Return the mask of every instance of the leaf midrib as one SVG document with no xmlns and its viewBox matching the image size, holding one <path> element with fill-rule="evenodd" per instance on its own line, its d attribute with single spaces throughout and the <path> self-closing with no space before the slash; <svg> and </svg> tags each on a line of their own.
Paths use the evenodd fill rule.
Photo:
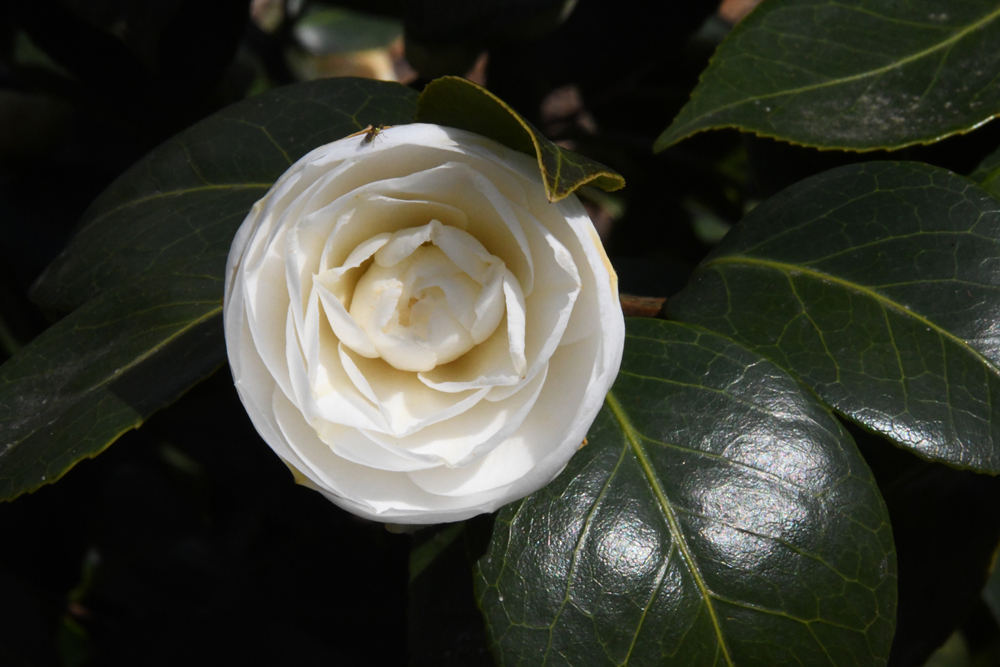
<svg viewBox="0 0 1000 667">
<path fill-rule="evenodd" d="M 868 297 L 879 303 L 884 309 L 896 311 L 919 322 L 975 357 L 988 368 L 996 376 L 1000 376 L 1000 369 L 989 359 L 963 339 L 953 334 L 936 323 L 879 293 L 875 289 L 826 273 L 795 264 L 740 255 L 716 258 L 708 261 L 699 267 L 698 272 L 723 264 L 758 266 L 773 269 L 792 277 L 798 273 L 823 282 L 832 283 Z"/>
<path fill-rule="evenodd" d="M 247 182 L 247 183 L 213 184 L 180 188 L 172 190 L 159 192 L 129 200 L 103 212 L 91 219 L 85 221 L 85 225 L 89 227 L 123 210 L 159 199 L 196 193 L 221 190 L 270 189 L 275 183 L 259 183 Z"/>
<path fill-rule="evenodd" d="M 1000 17 L 1000 6 L 995 10 L 976 21 L 959 30 L 949 37 L 932 46 L 895 61 L 890 64 L 863 72 L 822 82 L 744 98 L 713 109 L 710 113 L 715 114 L 745 104 L 749 102 L 812 91 L 881 75 L 937 52 L 950 46 L 963 38 L 968 34 L 983 27 Z M 701 115 L 694 118 L 689 125 L 694 124 Z"/>
<path fill-rule="evenodd" d="M 84 398 L 104 388 L 113 381 L 123 376 L 144 362 L 170 344 L 196 327 L 222 312 L 223 306 L 219 304 L 197 317 L 188 321 L 174 333 L 165 338 L 145 352 L 107 374 L 101 379 L 80 392 L 75 392 L 76 398 L 70 401 L 73 405 L 77 404 Z M 11 442 L 7 451 L 11 451 L 37 432 L 41 428 L 32 428 L 23 438 Z M 167 304 L 158 304 L 158 306 L 172 306 L 177 304 L 169 303 Z M 10 421 L 8 420 L 0 421 L 0 426 Z"/>
<path fill-rule="evenodd" d="M 729 653 L 718 617 L 712 601 L 712 595 L 701 573 L 686 541 L 675 513 L 640 442 L 640 435 L 611 390 L 606 397 L 606 403 L 611 410 L 628 442 L 646 478 L 664 513 L 673 542 L 681 553 L 705 603 L 718 643 L 726 664 L 732 667 L 734 663 Z"/>
</svg>

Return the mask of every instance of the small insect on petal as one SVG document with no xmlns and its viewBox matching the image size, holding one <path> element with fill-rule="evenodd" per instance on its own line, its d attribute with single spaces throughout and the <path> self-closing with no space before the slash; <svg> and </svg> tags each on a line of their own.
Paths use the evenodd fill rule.
<svg viewBox="0 0 1000 667">
<path fill-rule="evenodd" d="M 365 137 L 362 141 L 363 145 L 369 143 L 382 132 L 385 126 L 381 124 L 374 126 L 369 125 L 366 129 Z"/>
<path fill-rule="evenodd" d="M 344 138 L 349 138 L 364 135 L 361 143 L 366 144 L 370 143 L 387 127 L 383 124 L 373 125 L 369 124 L 368 126 L 357 132 L 347 136 Z"/>
</svg>

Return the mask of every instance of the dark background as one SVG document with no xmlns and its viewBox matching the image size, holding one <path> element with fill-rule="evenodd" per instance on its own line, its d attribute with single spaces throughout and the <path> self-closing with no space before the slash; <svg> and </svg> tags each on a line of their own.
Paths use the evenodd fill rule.
<svg viewBox="0 0 1000 667">
<path fill-rule="evenodd" d="M 408 581 L 410 546 L 432 540 L 436 529 L 401 535 L 343 512 L 315 493 L 294 485 L 287 470 L 256 435 L 238 400 L 227 367 L 223 369 L 93 461 L 84 461 L 57 483 L 0 507 L 0 665 L 490 665 L 480 618 L 473 602 L 469 566 L 489 536 L 490 516 L 471 523 L 418 578 Z M 861 159 L 919 159 L 967 174 L 1000 140 L 995 122 L 969 135 L 893 154 L 821 152 L 723 131 L 700 135 L 654 157 L 650 146 L 687 99 L 715 46 L 729 28 L 714 0 L 673 3 L 582 0 L 560 25 L 561 0 L 372 2 L 340 2 L 382 31 L 390 19 L 407 38 L 382 48 L 398 79 L 418 89 L 436 75 L 465 73 L 483 83 L 551 137 L 620 171 L 629 185 L 623 193 L 583 195 L 618 271 L 623 292 L 666 298 L 681 287 L 692 268 L 750 205 L 813 173 Z M 333 5 L 270 3 L 285 11 L 276 23 L 257 2 L 253 21 L 248 0 L 34 0 L 0 3 L 0 362 L 62 314 L 40 312 L 27 297 L 33 280 L 64 246 L 84 210 L 118 175 L 158 143 L 230 103 L 312 73 L 364 73 L 353 55 L 305 50 L 295 27 L 309 12 Z M 853 429 L 890 506 L 899 554 L 900 614 L 892 665 L 918 665 L 959 626 L 979 665 L 999 664 L 997 626 L 978 593 L 1000 537 L 1000 488 L 996 480 L 919 461 Z"/>
</svg>

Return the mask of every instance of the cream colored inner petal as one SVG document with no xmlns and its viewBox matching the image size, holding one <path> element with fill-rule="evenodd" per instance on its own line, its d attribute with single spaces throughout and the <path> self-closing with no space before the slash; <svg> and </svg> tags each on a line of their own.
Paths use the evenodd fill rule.
<svg viewBox="0 0 1000 667">
<path fill-rule="evenodd" d="M 476 211 L 477 214 L 469 217 L 467 231 L 494 254 L 502 258 L 517 280 L 523 293 L 528 296 L 534 288 L 536 270 L 533 250 L 515 210 L 518 206 L 505 197 L 487 178 L 474 169 L 468 168 L 465 177 L 469 183 L 459 194 L 463 203 L 455 203 L 467 211 Z"/>
<path fill-rule="evenodd" d="M 314 292 L 318 295 L 329 323 L 336 337 L 362 356 L 373 358 L 378 357 L 378 352 L 366 333 L 350 315 L 348 311 L 357 282 L 370 266 L 374 253 L 391 239 L 392 234 L 384 233 L 375 236 L 361 243 L 348 257 L 344 265 L 313 276 Z"/>
<path fill-rule="evenodd" d="M 491 336 L 466 354 L 451 362 L 418 374 L 419 379 L 427 386 L 443 392 L 460 392 L 475 388 L 519 385 L 522 379 L 514 365 L 511 355 L 506 320 L 502 321 Z"/>
<path fill-rule="evenodd" d="M 319 209 L 304 215 L 289 226 L 285 250 L 287 278 L 293 309 L 299 323 L 315 276 L 325 274 L 333 267 L 342 268 L 346 274 L 336 283 L 348 295 L 362 272 L 348 270 L 357 253 L 366 251 L 368 245 L 383 235 L 425 223 L 432 216 L 460 227 L 465 225 L 465 217 L 462 212 L 450 206 L 433 202 L 404 200 L 379 194 L 387 188 L 385 183 L 377 182 L 357 191 L 350 192 Z M 352 245 L 334 247 L 333 242 L 337 238 Z M 344 303 L 343 294 L 337 294 L 338 298 Z M 351 233 L 339 233 L 346 229 Z"/>
<path fill-rule="evenodd" d="M 468 410 L 447 420 L 430 425 L 402 438 L 396 438 L 387 434 L 365 431 L 367 437 L 387 447 L 399 447 L 409 452 L 435 458 L 445 465 L 451 467 L 467 465 L 501 443 L 520 426 L 535 403 L 546 379 L 546 369 L 544 368 L 518 392 L 499 402 L 481 401 Z"/>
<path fill-rule="evenodd" d="M 322 256 L 316 271 L 320 273 L 345 265 L 353 251 L 376 235 L 399 232 L 403 230 L 422 226 L 433 219 L 454 228 L 464 230 L 468 224 L 466 214 L 460 209 L 448 203 L 441 203 L 424 199 L 404 199 L 405 193 L 392 192 L 391 187 L 393 183 L 400 185 L 417 185 L 412 181 L 431 180 L 424 173 L 415 175 L 388 183 L 382 182 L 373 184 L 344 198 L 344 208 L 335 225 L 322 242 Z"/>
<path fill-rule="evenodd" d="M 532 474 L 538 463 L 547 458 L 562 447 L 579 447 L 586 430 L 579 417 L 582 411 L 592 411 L 593 405 L 583 403 L 596 370 L 599 355 L 600 337 L 592 337 L 573 345 L 563 346 L 551 357 L 547 380 L 534 405 L 518 429 L 484 456 L 461 468 L 433 468 L 409 473 L 410 479 L 428 492 L 448 496 L 457 496 L 488 491 L 516 482 Z M 603 401 L 603 394 L 595 400 Z"/>
<path fill-rule="evenodd" d="M 379 356 L 397 369 L 408 371 L 426 371 L 461 357 L 490 336 L 502 320 L 506 308 L 518 324 L 523 318 L 523 307 L 517 298 L 519 291 L 516 285 L 507 287 L 514 277 L 507 272 L 503 283 L 504 299 L 500 298 L 497 274 L 505 272 L 504 264 L 467 233 L 432 220 L 428 224 L 396 232 L 379 244 L 350 297 L 349 316 L 367 339 L 359 342 L 352 336 L 339 335 L 349 328 L 344 321 L 330 321 L 341 340 L 361 355 L 371 358 L 369 343 Z M 523 356 L 523 349 L 511 349 L 516 365 Z M 339 319 L 336 306 L 326 308 Z"/>
<path fill-rule="evenodd" d="M 329 175 L 324 175 L 313 184 L 281 214 L 278 224 L 283 229 L 288 228 L 284 251 L 288 285 L 293 311 L 300 322 L 312 283 L 312 277 L 328 269 L 332 242 L 339 229 L 346 227 L 363 231 L 363 237 L 349 247 L 337 247 L 337 253 L 349 253 L 365 240 L 382 232 L 392 232 L 425 222 L 430 217 L 436 217 L 458 226 L 464 226 L 465 218 L 462 212 L 448 205 L 431 202 L 405 200 L 379 194 L 389 188 L 385 182 L 379 181 L 331 199 L 332 195 L 345 189 L 339 181 L 330 181 Z M 338 175 L 354 165 L 348 163 L 338 168 Z M 341 255 L 337 265 L 343 264 L 345 258 Z"/>
<path fill-rule="evenodd" d="M 326 270 L 343 264 L 352 249 L 375 234 L 403 228 L 389 229 L 384 221 L 387 215 L 396 215 L 391 209 L 399 203 L 409 200 L 425 203 L 440 202 L 441 211 L 423 215 L 423 219 L 406 225 L 412 227 L 432 219 L 438 219 L 447 226 L 468 231 L 493 255 L 501 258 L 516 277 L 526 293 L 530 293 L 535 278 L 530 249 L 509 201 L 473 167 L 460 162 L 450 162 L 405 177 L 385 180 L 359 187 L 344 199 L 358 198 L 356 210 L 351 216 L 339 219 L 328 240 L 320 270 Z M 470 216 L 468 220 L 460 219 L 456 211 L 463 211 Z M 370 211 L 362 212 L 362 202 L 370 199 L 364 206 L 372 206 Z M 474 223 L 475 229 L 467 226 Z"/>
<path fill-rule="evenodd" d="M 548 360 L 559 344 L 580 293 L 580 274 L 570 252 L 532 216 L 515 204 L 510 204 L 511 210 L 517 215 L 534 259 L 536 286 L 530 295 L 520 294 L 517 282 L 511 274 L 505 274 L 504 286 L 507 320 L 506 355 L 499 349 L 500 341 L 496 335 L 454 362 L 420 374 L 420 379 L 429 386 L 445 391 L 459 391 L 481 386 L 491 386 L 495 388 L 489 399 L 501 400 L 518 389 L 520 385 L 531 379 Z M 470 229 L 475 225 L 470 220 Z"/>
<path fill-rule="evenodd" d="M 333 296 L 323 285 L 317 285 L 315 291 L 322 303 L 325 314 L 335 337 L 360 355 L 370 358 L 377 358 L 379 353 L 365 331 L 351 316 L 340 301 Z"/>
<path fill-rule="evenodd" d="M 443 393 L 430 388 L 421 383 L 414 373 L 396 369 L 381 359 L 365 359 L 342 345 L 338 350 L 342 366 L 359 393 L 373 399 L 389 426 L 388 432 L 394 437 L 404 437 L 430 425 L 451 418 L 468 410 L 481 401 L 489 391 L 488 387 L 457 393 Z"/>
<path fill-rule="evenodd" d="M 314 284 L 322 284 L 329 290 L 332 296 L 342 304 L 349 306 L 351 297 L 355 286 L 367 267 L 366 262 L 374 256 L 375 252 L 388 242 L 393 234 L 387 233 L 378 234 L 363 242 L 354 249 L 342 266 L 313 275 Z"/>
<path fill-rule="evenodd" d="M 516 280 L 511 275 L 504 280 L 503 287 L 507 312 L 508 336 L 509 351 L 516 373 L 523 375 L 526 371 L 525 344 L 526 306 L 524 296 Z"/>
<path fill-rule="evenodd" d="M 389 426 L 380 410 L 362 393 L 357 390 L 340 361 L 337 351 L 337 344 L 313 296 L 306 313 L 305 324 L 301 332 L 296 330 L 294 320 L 290 312 L 287 321 L 287 335 L 289 342 L 287 346 L 286 361 L 290 375 L 293 392 L 289 395 L 299 407 L 310 424 L 317 425 L 320 420 L 324 420 L 370 430 L 389 431 Z"/>
</svg>

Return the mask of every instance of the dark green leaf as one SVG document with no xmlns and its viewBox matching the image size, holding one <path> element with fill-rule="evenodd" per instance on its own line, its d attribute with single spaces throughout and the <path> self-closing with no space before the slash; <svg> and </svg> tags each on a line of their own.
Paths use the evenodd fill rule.
<svg viewBox="0 0 1000 667">
<path fill-rule="evenodd" d="M 491 138 L 513 149 L 537 158 L 544 179 L 549 200 L 557 201 L 567 196 L 582 185 L 589 184 L 611 192 L 625 186 L 624 180 L 619 174 L 590 159 L 562 148 L 548 140 L 536 129 L 501 100 L 480 86 L 459 77 L 444 77 L 427 84 L 418 101 L 416 119 L 420 122 L 434 123 L 466 130 Z"/>
<path fill-rule="evenodd" d="M 983 472 L 1000 473 L 1000 335 L 996 323 L 1000 315 L 1000 211 L 997 200 L 966 179 L 939 168 L 917 163 L 870 162 L 831 170 L 797 184 L 755 208 L 697 269 L 690 285 L 669 302 L 669 316 L 726 334 L 794 372 L 836 411 L 925 458 Z"/>
<path fill-rule="evenodd" d="M 79 233 L 39 280 L 33 295 L 44 307 L 59 311 L 76 310 L 0 367 L 0 497 L 9 499 L 58 478 L 82 458 L 93 456 L 225 361 L 221 322 L 222 276 L 233 235 L 252 205 L 293 162 L 313 148 L 373 124 L 406 123 L 413 117 L 415 94 L 404 86 L 357 79 L 336 79 L 301 84 L 270 92 L 233 106 L 196 125 L 155 150 L 116 181 L 87 211 Z"/>
<path fill-rule="evenodd" d="M 979 164 L 977 168 L 970 176 L 971 179 L 976 181 L 985 189 L 995 196 L 1000 197 L 1000 149 L 998 149 Z"/>
<path fill-rule="evenodd" d="M 140 283 L 101 293 L 55 325 L 0 367 L 0 500 L 9 500 L 59 478 L 82 458 L 96 456 L 127 430 L 139 426 L 150 413 L 171 402 L 225 360 L 221 315 L 221 276 L 208 276 L 206 262 L 193 263 L 170 274 L 156 273 Z"/>
<path fill-rule="evenodd" d="M 398 124 L 412 122 L 416 94 L 401 85 L 361 79 L 343 78 L 304 83 L 273 90 L 230 107 L 196 125 L 154 150 L 116 181 L 85 213 L 77 236 L 42 275 L 31 296 L 44 307 L 68 312 L 104 289 L 112 289 L 171 263 L 197 257 L 214 258 L 219 264 L 213 275 L 221 276 L 234 232 L 254 203 L 292 163 L 316 147 L 375 124 Z"/>
<path fill-rule="evenodd" d="M 886 510 L 867 466 L 842 426 L 784 370 L 726 339 L 685 325 L 653 320 L 629 320 L 622 371 L 584 445 L 557 480 L 533 495 L 500 511 L 489 552 L 479 562 L 477 590 L 497 659 L 502 665 L 767 665 L 882 665 L 887 660 L 894 622 L 896 586 L 895 554 Z"/>
<path fill-rule="evenodd" d="M 972 129 L 1000 113 L 1000 8 L 995 0 L 942 3 L 932 0 L 887 3 L 880 0 L 773 0 L 763 4 L 735 28 L 717 52 L 688 103 L 654 145 L 658 151 L 700 130 L 730 127 L 809 146 L 863 150 L 900 147 L 929 142 Z"/>
</svg>

